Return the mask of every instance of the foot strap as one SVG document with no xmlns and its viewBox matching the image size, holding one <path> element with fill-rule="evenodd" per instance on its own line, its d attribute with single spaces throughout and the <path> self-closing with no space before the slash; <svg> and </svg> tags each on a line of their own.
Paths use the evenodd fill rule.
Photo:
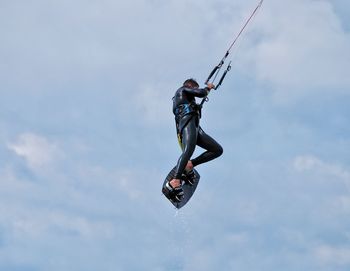
<svg viewBox="0 0 350 271">
<path fill-rule="evenodd" d="M 184 193 L 183 189 L 181 185 L 179 187 L 175 187 L 175 188 L 171 186 L 170 182 L 167 182 L 165 185 L 165 186 L 168 190 L 172 199 L 177 202 L 179 202 L 183 199 L 184 195 Z"/>
<path fill-rule="evenodd" d="M 195 177 L 196 177 L 194 172 L 193 169 L 187 172 L 186 173 L 186 177 L 185 181 L 190 185 L 192 185 L 190 186 L 194 185 L 195 181 Z"/>
</svg>

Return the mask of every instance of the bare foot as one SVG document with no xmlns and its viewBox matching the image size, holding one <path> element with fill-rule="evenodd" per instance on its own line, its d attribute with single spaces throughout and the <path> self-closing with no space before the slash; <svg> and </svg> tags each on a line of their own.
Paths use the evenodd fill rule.
<svg viewBox="0 0 350 271">
<path fill-rule="evenodd" d="M 193 165 L 191 160 L 189 160 L 186 166 L 185 170 L 188 172 L 192 170 L 194 166 Z"/>
<path fill-rule="evenodd" d="M 179 187 L 181 184 L 181 183 L 180 179 L 173 179 L 169 182 L 172 187 L 175 188 Z"/>
</svg>

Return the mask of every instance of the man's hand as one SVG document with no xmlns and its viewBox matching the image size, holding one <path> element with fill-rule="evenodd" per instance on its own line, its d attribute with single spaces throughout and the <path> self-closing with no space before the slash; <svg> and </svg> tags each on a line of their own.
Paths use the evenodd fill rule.
<svg viewBox="0 0 350 271">
<path fill-rule="evenodd" d="M 215 89 L 215 85 L 212 83 L 207 83 L 207 87 L 210 89 L 208 90 Z"/>
</svg>

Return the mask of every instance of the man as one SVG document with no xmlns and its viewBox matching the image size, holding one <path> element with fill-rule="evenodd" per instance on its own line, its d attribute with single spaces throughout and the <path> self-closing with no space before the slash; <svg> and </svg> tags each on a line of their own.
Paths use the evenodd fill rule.
<svg viewBox="0 0 350 271">
<path fill-rule="evenodd" d="M 177 90 L 173 99 L 173 111 L 175 118 L 177 133 L 180 144 L 182 148 L 182 153 L 177 163 L 175 174 L 173 179 L 166 184 L 167 189 L 172 192 L 174 200 L 180 202 L 183 197 L 183 191 L 181 181 L 182 174 L 186 174 L 189 184 L 193 184 L 192 181 L 194 177 L 193 168 L 198 165 L 207 162 L 220 156 L 223 152 L 222 147 L 211 137 L 205 133 L 199 125 L 201 110 L 200 105 L 196 104 L 195 97 L 201 98 L 205 98 L 211 90 L 216 87 L 211 83 L 208 83 L 205 88 L 200 88 L 197 82 L 192 78 L 186 80 L 181 87 Z M 196 146 L 197 145 L 205 149 L 206 151 L 194 159 L 190 160 Z"/>
</svg>

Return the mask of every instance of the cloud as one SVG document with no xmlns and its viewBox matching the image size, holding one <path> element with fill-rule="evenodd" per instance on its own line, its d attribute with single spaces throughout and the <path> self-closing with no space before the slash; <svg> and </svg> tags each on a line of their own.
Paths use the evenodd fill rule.
<svg viewBox="0 0 350 271">
<path fill-rule="evenodd" d="M 216 62 L 255 4 L 244 1 L 176 1 L 149 0 L 123 1 L 48 1 L 36 0 L 18 5 L 16 1 L 6 3 L 0 11 L 0 26 L 4 39 L 0 46 L 1 64 L 0 138 L 6 143 L 0 146 L 0 244 L 1 248 L 0 269 L 4 258 L 11 265 L 33 266 L 32 270 L 85 270 L 89 269 L 140 270 L 166 270 L 169 266 L 187 270 L 308 270 L 325 255 L 325 270 L 348 270 L 348 237 L 350 201 L 344 184 L 349 184 L 346 147 L 333 138 L 347 138 L 346 120 L 338 124 L 323 145 L 328 114 L 338 114 L 338 94 L 348 89 L 347 68 L 348 35 L 328 1 L 267 1 L 239 41 L 233 72 L 220 91 L 206 107 L 202 123 L 223 144 L 226 151 L 222 158 L 199 168 L 202 178 L 201 184 L 191 202 L 174 217 L 175 211 L 160 191 L 162 180 L 179 155 L 170 101 L 178 85 L 188 76 L 205 76 Z M 275 109 L 268 94 L 262 98 L 257 92 L 269 90 L 282 100 L 296 100 L 310 94 L 316 96 L 326 88 L 334 91 L 334 104 L 326 110 L 311 108 L 308 98 L 294 110 Z M 326 156 L 311 155 L 316 147 Z M 249 72 L 249 81 L 240 76 Z M 242 57 L 249 65 L 241 65 Z"/>
<path fill-rule="evenodd" d="M 350 266 L 350 248 L 344 247 L 337 247 L 326 245 L 321 245 L 315 248 L 314 249 L 314 255 L 318 261 L 321 265 L 343 266 Z"/>
<path fill-rule="evenodd" d="M 340 19 L 334 11 L 330 3 L 326 1 L 299 1 L 267 1 L 257 19 L 258 28 L 263 34 L 261 41 L 252 53 L 256 58 L 256 71 L 259 79 L 269 84 L 273 87 L 276 100 L 285 102 L 301 98 L 307 95 L 332 91 L 332 93 L 349 93 L 350 79 L 346 72 L 350 69 L 350 57 L 348 53 L 350 49 L 350 35 L 342 27 Z"/>
<path fill-rule="evenodd" d="M 171 99 L 176 89 L 170 89 L 166 84 L 160 83 L 156 83 L 152 85 L 146 85 L 141 87 L 139 92 L 136 93 L 134 98 L 135 106 L 139 113 L 139 115 L 147 124 L 152 125 L 160 125 L 165 123 L 169 123 L 169 121 L 173 121 L 173 117 L 171 109 L 172 105 L 172 101 Z"/>
<path fill-rule="evenodd" d="M 347 193 L 347 195 L 340 196 L 336 198 L 334 202 L 332 207 L 340 213 L 346 214 L 350 214 L 350 197 Z"/>
<path fill-rule="evenodd" d="M 24 133 L 19 135 L 16 141 L 12 143 L 8 143 L 7 147 L 11 150 L 17 155 L 25 159 L 26 162 L 29 167 L 30 168 L 35 171 L 39 171 L 43 169 L 47 166 L 51 165 L 60 158 L 62 157 L 63 153 L 59 148 L 57 144 L 49 141 L 43 136 L 37 135 L 33 133 Z"/>
<path fill-rule="evenodd" d="M 143 199 L 145 195 L 141 188 L 139 180 L 140 179 L 139 172 L 134 172 L 130 169 L 124 168 L 112 170 L 108 170 L 102 166 L 90 165 L 83 165 L 78 168 L 78 172 L 76 176 L 80 176 L 78 178 L 85 181 L 81 183 L 81 187 L 87 189 L 93 193 L 97 191 L 106 194 L 106 190 L 107 191 L 113 195 L 119 194 L 119 197 L 125 196 L 129 200 L 134 202 Z"/>
<path fill-rule="evenodd" d="M 318 158 L 314 156 L 310 155 L 303 155 L 295 158 L 294 162 L 294 166 L 297 171 L 301 172 L 312 171 L 319 174 L 332 176 L 341 181 L 345 183 L 348 187 L 350 190 L 350 172 L 345 169 L 340 165 L 325 162 Z"/>
<path fill-rule="evenodd" d="M 100 221 L 94 221 L 86 217 L 76 214 L 72 214 L 58 210 L 48 210 L 44 208 L 39 211 L 28 208 L 24 209 L 19 209 L 15 210 L 16 216 L 11 218 L 10 222 L 12 226 L 11 230 L 15 238 L 40 238 L 60 232 L 64 233 L 64 235 L 77 235 L 86 238 L 97 237 L 101 238 L 105 237 L 109 237 L 113 235 L 113 228 L 111 223 Z"/>
</svg>

